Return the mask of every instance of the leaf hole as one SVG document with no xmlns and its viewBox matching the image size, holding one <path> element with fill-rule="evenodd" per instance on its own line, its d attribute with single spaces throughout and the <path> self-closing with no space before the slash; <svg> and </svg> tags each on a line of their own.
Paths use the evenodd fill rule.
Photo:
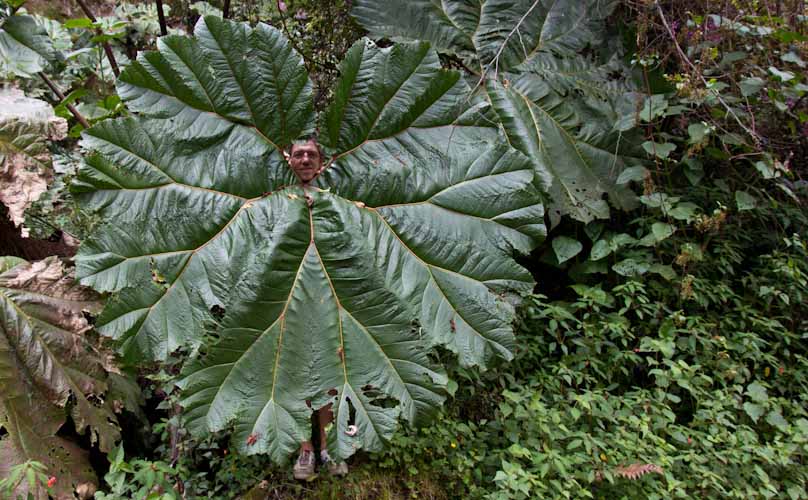
<svg viewBox="0 0 808 500">
<path fill-rule="evenodd" d="M 214 304 L 210 309 L 210 311 L 213 316 L 217 321 L 221 321 L 224 317 L 226 313 L 226 311 L 221 305 L 217 304 Z"/>
</svg>

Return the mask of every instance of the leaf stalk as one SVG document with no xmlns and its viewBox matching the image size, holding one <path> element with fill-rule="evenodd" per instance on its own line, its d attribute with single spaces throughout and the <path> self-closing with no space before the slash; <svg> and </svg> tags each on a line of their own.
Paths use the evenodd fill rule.
<svg viewBox="0 0 808 500">
<path fill-rule="evenodd" d="M 120 74 L 120 70 L 110 45 L 107 41 L 102 41 L 102 46 L 109 61 L 114 74 L 117 78 Z M 92 23 L 96 23 L 97 19 L 92 12 L 85 0 L 76 0 L 82 10 Z M 99 35 L 103 34 L 99 27 L 96 31 Z"/>
<path fill-rule="evenodd" d="M 38 74 L 45 83 L 58 98 L 60 102 L 64 101 L 65 95 L 45 73 L 39 72 Z M 82 126 L 86 129 L 90 127 L 90 125 L 80 112 L 70 103 L 66 103 L 65 106 Z"/>
</svg>

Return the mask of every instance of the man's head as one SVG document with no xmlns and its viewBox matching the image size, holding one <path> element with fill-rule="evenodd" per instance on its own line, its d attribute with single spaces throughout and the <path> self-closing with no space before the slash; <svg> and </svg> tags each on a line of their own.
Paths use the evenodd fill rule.
<svg viewBox="0 0 808 500">
<path fill-rule="evenodd" d="M 303 141 L 297 142 L 291 146 L 288 161 L 293 170 L 303 183 L 307 183 L 317 176 L 322 168 L 323 164 L 323 159 L 315 138 L 310 138 Z"/>
</svg>

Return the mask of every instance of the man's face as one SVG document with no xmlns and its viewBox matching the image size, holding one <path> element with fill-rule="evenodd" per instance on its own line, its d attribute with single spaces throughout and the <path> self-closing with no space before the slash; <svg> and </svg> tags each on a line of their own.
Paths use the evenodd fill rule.
<svg viewBox="0 0 808 500">
<path fill-rule="evenodd" d="M 320 171 L 322 167 L 322 160 L 316 143 L 312 140 L 301 144 L 295 144 L 291 146 L 289 161 L 290 166 L 303 183 L 307 183 L 313 179 Z"/>
</svg>

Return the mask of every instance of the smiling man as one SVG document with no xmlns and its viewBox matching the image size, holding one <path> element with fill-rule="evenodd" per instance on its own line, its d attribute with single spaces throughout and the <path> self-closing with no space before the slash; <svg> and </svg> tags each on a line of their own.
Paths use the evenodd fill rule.
<svg viewBox="0 0 808 500">
<path fill-rule="evenodd" d="M 323 167 L 323 160 L 322 155 L 315 139 L 311 137 L 292 145 L 289 154 L 288 161 L 292 169 L 304 185 L 307 184 L 319 174 Z"/>
</svg>

